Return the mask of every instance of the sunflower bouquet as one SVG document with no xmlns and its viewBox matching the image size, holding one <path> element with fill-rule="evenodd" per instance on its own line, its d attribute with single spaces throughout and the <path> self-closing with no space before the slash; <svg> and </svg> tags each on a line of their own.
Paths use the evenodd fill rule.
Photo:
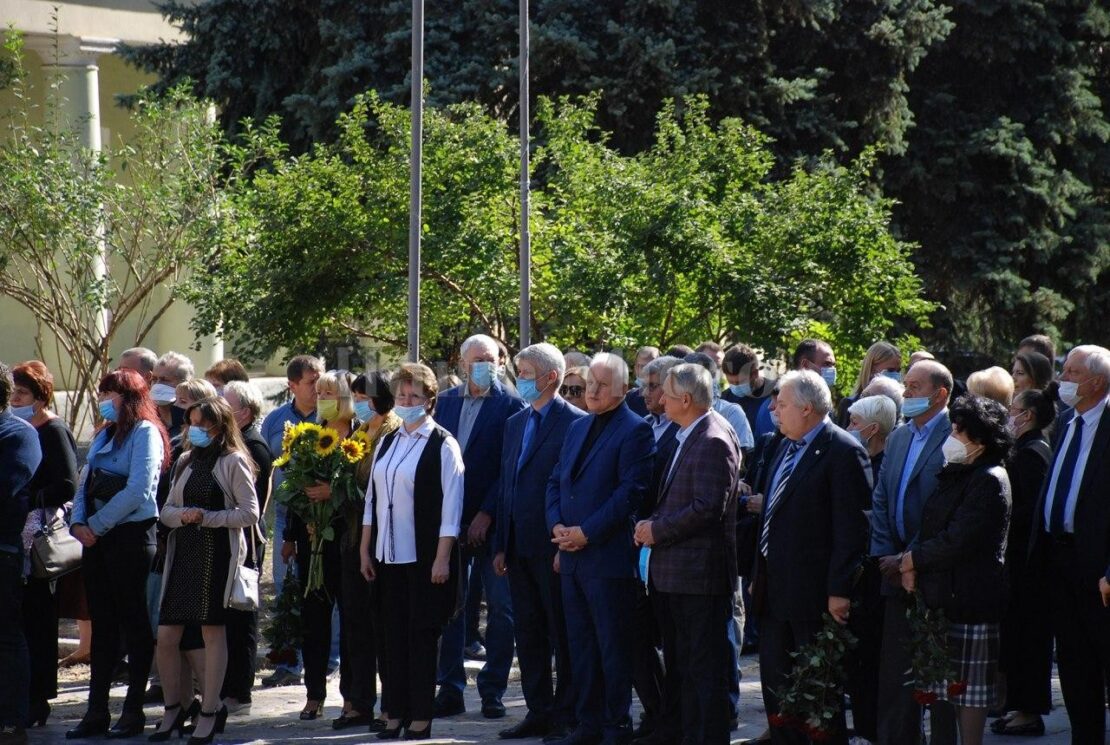
<svg viewBox="0 0 1110 745">
<path fill-rule="evenodd" d="M 358 431 L 348 438 L 341 438 L 336 430 L 313 423 L 305 422 L 294 425 L 287 423 L 283 437 L 282 452 L 273 465 L 283 469 L 284 479 L 275 495 L 278 501 L 296 514 L 307 525 L 311 546 L 311 555 L 308 576 L 305 582 L 305 594 L 323 587 L 323 567 L 322 556 L 324 543 L 336 539 L 332 520 L 344 505 L 361 497 L 355 479 L 356 466 L 368 453 L 366 435 Z M 322 482 L 330 484 L 331 496 L 325 501 L 313 501 L 306 495 L 305 488 Z"/>
</svg>

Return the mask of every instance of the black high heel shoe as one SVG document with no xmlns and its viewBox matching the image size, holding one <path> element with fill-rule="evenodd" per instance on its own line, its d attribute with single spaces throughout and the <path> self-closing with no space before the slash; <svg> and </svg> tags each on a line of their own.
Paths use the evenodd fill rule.
<svg viewBox="0 0 1110 745">
<path fill-rule="evenodd" d="M 110 723 L 110 718 L 108 714 L 97 716 L 87 713 L 80 722 L 73 728 L 67 731 L 65 735 L 66 739 L 81 739 L 105 735 L 108 731 Z"/>
<path fill-rule="evenodd" d="M 172 725 L 167 730 L 159 730 L 147 737 L 149 742 L 161 742 L 168 741 L 176 729 L 178 738 L 181 738 L 185 733 L 186 712 L 182 710 L 179 704 L 165 707 L 166 716 L 173 711 L 177 711 Z"/>
<path fill-rule="evenodd" d="M 303 721 L 312 721 L 322 716 L 323 710 L 323 701 L 317 702 L 315 707 L 310 707 L 306 706 L 299 714 L 299 719 Z"/>
<path fill-rule="evenodd" d="M 199 737 L 195 735 L 191 735 L 186 745 L 207 745 L 213 742 L 216 735 L 223 732 L 224 723 L 226 723 L 227 711 L 226 707 L 221 708 L 223 709 L 213 712 L 207 712 L 201 711 L 199 717 L 215 717 L 216 721 L 211 733 L 204 737 Z"/>
<path fill-rule="evenodd" d="M 410 728 L 406 729 L 404 739 L 405 741 L 414 740 L 425 740 L 431 738 L 431 722 L 429 721 L 428 725 L 422 730 L 418 731 Z"/>
<path fill-rule="evenodd" d="M 31 704 L 26 728 L 32 728 L 38 726 L 45 726 L 47 720 L 51 711 L 51 705 L 47 702 L 40 702 L 37 704 Z"/>
<path fill-rule="evenodd" d="M 390 728 L 387 723 L 386 728 L 376 733 L 377 739 L 384 740 L 395 740 L 402 739 L 402 733 L 404 726 L 404 722 L 399 722 L 398 726 L 394 728 Z"/>
</svg>

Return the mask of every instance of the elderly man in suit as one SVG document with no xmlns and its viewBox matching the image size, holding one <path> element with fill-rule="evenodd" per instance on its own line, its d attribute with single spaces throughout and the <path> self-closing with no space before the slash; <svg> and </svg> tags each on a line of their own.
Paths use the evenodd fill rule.
<svg viewBox="0 0 1110 745">
<path fill-rule="evenodd" d="M 1060 399 L 1072 408 L 1061 413 L 1056 422 L 1053 457 L 1035 514 L 1037 518 L 1030 541 L 1031 559 L 1045 566 L 1050 583 L 1049 606 L 1055 637 L 1061 685 L 1070 721 L 1073 745 L 1105 742 L 1106 687 L 1110 684 L 1110 566 L 1110 438 L 1110 350 L 1094 345 L 1076 346 L 1067 356 L 1060 379 Z"/>
<path fill-rule="evenodd" d="M 553 565 L 557 550 L 550 541 L 546 523 L 546 485 L 556 465 L 569 426 L 588 415 L 557 395 L 566 368 L 561 352 L 551 344 L 539 343 L 523 349 L 516 357 L 518 391 L 529 407 L 511 416 L 506 423 L 502 456 L 499 510 L 495 524 L 494 567 L 500 576 L 507 573 L 514 612 L 516 644 L 527 714 L 520 723 L 498 733 L 503 740 L 542 736 L 565 736 L 574 716 L 572 677 L 558 574 Z M 555 653 L 556 686 L 552 688 L 552 649 Z"/>
<path fill-rule="evenodd" d="M 917 740 L 921 725 L 921 706 L 912 698 L 912 689 L 905 685 L 910 662 L 908 649 L 909 629 L 906 617 L 906 595 L 901 589 L 899 567 L 902 553 L 911 549 L 920 528 L 923 507 L 937 487 L 937 477 L 944 464 L 942 445 L 951 433 L 947 407 L 953 384 L 951 372 L 936 360 L 921 360 L 906 372 L 903 411 L 907 421 L 889 435 L 872 502 L 872 528 L 870 554 L 878 558 L 886 600 L 880 657 L 878 704 L 878 742 L 882 745 L 900 745 Z M 956 725 L 950 707 L 932 707 L 931 712 L 933 732 L 951 732 Z"/>
<path fill-rule="evenodd" d="M 663 725 L 650 737 L 639 741 L 647 745 L 674 743 L 729 743 L 727 668 L 730 660 L 727 627 L 732 615 L 732 596 L 737 586 L 735 530 L 740 452 L 729 423 L 711 409 L 715 393 L 713 377 L 699 365 L 685 364 L 671 369 L 665 381 L 664 399 L 668 417 L 680 427 L 675 451 L 667 464 L 657 506 L 650 518 L 637 524 L 634 539 L 648 551 L 647 576 L 662 631 L 667 673 Z"/>
<path fill-rule="evenodd" d="M 586 392 L 590 415 L 571 424 L 547 489 L 547 526 L 559 551 L 561 585 L 577 698 L 578 727 L 560 745 L 624 744 L 630 737 L 632 635 L 628 632 L 635 604 L 636 556 L 632 540 L 633 517 L 649 485 L 655 446 L 650 426 L 624 404 L 628 377 L 627 364 L 615 354 L 599 353 L 591 363 Z"/>
<path fill-rule="evenodd" d="M 525 408 L 524 402 L 503 385 L 496 373 L 499 348 L 490 336 L 476 335 L 464 341 L 460 350 L 466 382 L 440 395 L 436 403 L 435 420 L 456 438 L 462 451 L 466 473 L 459 543 L 463 545 L 463 591 L 465 596 L 469 572 L 480 572 L 487 601 L 486 662 L 476 679 L 484 715 L 488 718 L 504 717 L 505 709 L 501 700 L 507 685 L 514 652 L 512 605 L 507 580 L 494 571 L 488 545 L 499 499 L 504 427 L 509 417 Z M 436 700 L 436 718 L 464 713 L 463 693 L 467 679 L 464 664 L 465 614 L 459 614 L 445 629 L 441 644 L 438 675 L 440 688 Z"/>
<path fill-rule="evenodd" d="M 818 373 L 809 370 L 788 372 L 780 381 L 776 410 L 784 438 L 776 456 L 763 505 L 752 601 L 759 611 L 761 683 L 768 716 L 779 713 L 779 702 L 775 692 L 784 685 L 793 666 L 791 654 L 810 641 L 821 628 L 826 612 L 842 625 L 848 622 L 852 592 L 867 546 L 867 521 L 864 512 L 870 504 L 871 480 L 868 455 L 858 441 L 827 418 L 833 406 L 829 388 Z M 783 728 L 771 728 L 771 741 L 782 745 L 807 742 L 804 734 Z M 843 714 L 832 723 L 833 742 L 848 743 Z"/>
</svg>

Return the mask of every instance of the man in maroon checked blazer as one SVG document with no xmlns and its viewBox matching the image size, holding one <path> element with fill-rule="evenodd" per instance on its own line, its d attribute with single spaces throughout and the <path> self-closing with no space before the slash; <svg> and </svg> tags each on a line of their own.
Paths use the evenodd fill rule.
<svg viewBox="0 0 1110 745">
<path fill-rule="evenodd" d="M 658 506 L 649 520 L 642 521 L 636 526 L 635 541 L 649 551 L 647 580 L 662 631 L 665 664 L 664 711 L 658 731 L 636 742 L 646 745 L 683 742 L 720 745 L 729 742 L 729 705 L 727 685 L 728 627 L 732 613 L 732 598 L 737 585 L 735 527 L 741 450 L 729 422 L 711 410 L 715 385 L 708 371 L 698 365 L 684 364 L 671 369 L 664 383 L 663 394 L 667 416 L 681 427 L 676 436 L 678 446 L 662 477 Z"/>
</svg>

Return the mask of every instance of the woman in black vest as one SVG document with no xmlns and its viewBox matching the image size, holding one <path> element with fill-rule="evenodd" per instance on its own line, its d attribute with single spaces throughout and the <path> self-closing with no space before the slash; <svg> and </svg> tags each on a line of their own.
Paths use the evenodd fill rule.
<svg viewBox="0 0 1110 745">
<path fill-rule="evenodd" d="M 463 460 L 457 441 L 430 418 L 438 389 L 434 373 L 422 364 L 405 364 L 389 382 L 403 426 L 383 438 L 377 446 L 363 520 L 361 547 L 362 573 L 370 580 L 376 580 L 382 609 L 386 669 L 383 678 L 382 710 L 388 713 L 387 729 L 377 734 L 380 739 L 400 739 L 413 740 L 430 738 L 434 703 L 438 641 L 443 629 L 458 610 L 459 555 L 456 544 L 463 500 Z"/>
</svg>

